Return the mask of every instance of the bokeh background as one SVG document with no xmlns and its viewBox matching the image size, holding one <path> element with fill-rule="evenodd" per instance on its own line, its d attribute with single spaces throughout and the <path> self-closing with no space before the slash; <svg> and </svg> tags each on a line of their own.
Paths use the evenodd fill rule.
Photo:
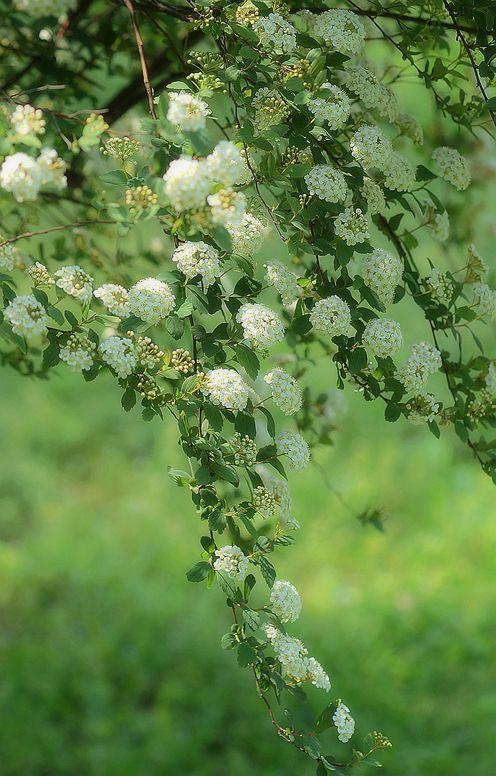
<svg viewBox="0 0 496 776">
<path fill-rule="evenodd" d="M 109 375 L 88 384 L 62 367 L 49 382 L 30 381 L 4 369 L 1 376 L 0 429 L 0 772 L 5 776 L 194 774 L 200 776 L 305 776 L 315 769 L 274 735 L 248 671 L 238 669 L 234 653 L 221 651 L 220 639 L 231 623 L 220 589 L 187 583 L 185 573 L 198 559 L 200 527 L 186 492 L 173 486 L 166 466 L 184 466 L 172 424 L 143 423 L 138 411 L 122 412 L 118 387 Z M 437 441 L 427 429 L 384 422 L 382 406 L 366 403 L 349 385 L 338 407 L 335 445 L 318 451 L 310 471 L 291 480 L 295 511 L 302 524 L 295 547 L 280 553 L 278 574 L 295 582 L 305 603 L 298 632 L 332 676 L 334 694 L 349 703 L 362 733 L 376 728 L 389 736 L 395 746 L 382 757 L 386 776 L 487 776 L 495 771 L 496 705 L 494 643 L 496 628 L 496 490 L 449 429 Z M 447 199 L 460 241 L 447 251 L 423 234 L 418 254 L 427 272 L 427 257 L 447 267 L 463 266 L 466 241 L 477 233 L 479 248 L 490 262 L 494 240 L 489 150 L 478 142 L 472 150 L 484 183 L 469 198 Z M 402 85 L 403 106 L 415 112 L 432 138 L 458 144 L 458 136 L 442 126 L 422 90 Z M 427 332 L 407 302 L 398 313 L 406 335 L 406 347 Z M 384 532 L 357 519 L 368 508 L 384 510 Z M 320 364 L 316 376 L 324 388 L 333 388 L 334 375 L 330 364 Z M 323 694 L 310 688 L 311 703 L 323 706 Z M 494 325 L 485 335 L 494 352 Z"/>
</svg>

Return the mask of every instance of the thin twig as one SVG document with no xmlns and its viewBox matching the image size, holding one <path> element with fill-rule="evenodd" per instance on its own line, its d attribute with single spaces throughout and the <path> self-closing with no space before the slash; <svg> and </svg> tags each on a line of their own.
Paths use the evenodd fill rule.
<svg viewBox="0 0 496 776">
<path fill-rule="evenodd" d="M 147 95 L 150 113 L 153 118 L 158 119 L 155 110 L 153 89 L 149 79 L 148 70 L 144 53 L 143 43 L 140 32 L 132 0 L 122 0 L 129 12 L 131 19 L 132 27 L 138 50 L 140 61 L 143 80 L 144 85 Z"/>
<path fill-rule="evenodd" d="M 413 23 L 430 27 L 441 27 L 447 29 L 457 29 L 456 25 L 443 20 L 432 18 L 418 17 L 406 14 L 395 13 L 385 10 L 379 10 L 363 9 L 353 3 L 355 13 L 361 16 L 365 16 L 371 19 L 376 18 L 387 18 L 399 22 Z M 477 34 L 477 29 L 467 26 L 462 26 L 459 28 L 468 33 Z"/>
<path fill-rule="evenodd" d="M 7 245 L 14 243 L 20 240 L 43 235 L 50 233 L 64 230 L 74 228 L 104 224 L 114 224 L 117 222 L 113 220 L 89 220 L 85 221 L 51 227 L 44 230 L 25 232 L 0 242 L 0 249 Z"/>
</svg>

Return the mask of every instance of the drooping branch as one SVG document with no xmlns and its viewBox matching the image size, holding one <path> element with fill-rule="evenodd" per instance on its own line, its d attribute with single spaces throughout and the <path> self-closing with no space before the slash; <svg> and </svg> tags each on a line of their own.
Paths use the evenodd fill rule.
<svg viewBox="0 0 496 776">
<path fill-rule="evenodd" d="M 157 118 L 154 103 L 154 98 L 153 89 L 151 85 L 144 50 L 143 43 L 138 24 L 134 7 L 131 0 L 122 0 L 128 10 L 131 18 L 131 22 L 139 56 L 144 86 L 147 94 L 150 115 L 155 119 Z"/>
<path fill-rule="evenodd" d="M 458 25 L 452 22 L 437 19 L 398 13 L 386 10 L 364 9 L 352 3 L 354 13 L 360 16 L 364 16 L 371 19 L 378 18 L 382 18 L 391 19 L 398 22 L 412 23 L 427 27 L 441 27 L 447 29 L 455 30 L 460 29 L 465 32 L 473 34 L 478 33 L 475 28 L 465 25 Z"/>
</svg>

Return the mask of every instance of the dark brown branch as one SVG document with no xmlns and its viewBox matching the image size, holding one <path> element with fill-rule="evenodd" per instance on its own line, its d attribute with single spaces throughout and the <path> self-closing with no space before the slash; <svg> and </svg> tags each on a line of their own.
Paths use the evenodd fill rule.
<svg viewBox="0 0 496 776">
<path fill-rule="evenodd" d="M 115 224 L 115 220 L 103 220 L 99 221 L 95 220 L 85 221 L 51 227 L 42 230 L 36 231 L 25 232 L 0 242 L 0 249 L 7 245 L 12 244 L 20 240 L 43 235 L 50 233 L 74 228 L 104 224 Z"/>
<path fill-rule="evenodd" d="M 122 0 L 122 1 L 128 10 L 131 18 L 131 22 L 140 60 L 143 81 L 147 96 L 150 114 L 155 120 L 157 117 L 154 104 L 154 99 L 153 90 L 149 79 L 149 75 L 146 61 L 144 53 L 143 43 L 140 32 L 132 0 Z"/>
<path fill-rule="evenodd" d="M 383 10 L 377 11 L 370 9 L 363 9 L 352 3 L 354 11 L 357 15 L 365 16 L 371 19 L 376 18 L 388 18 L 400 22 L 413 23 L 429 27 L 441 27 L 448 29 L 456 30 L 457 27 L 454 23 L 436 19 L 412 16 L 407 14 L 399 14 Z M 477 34 L 477 29 L 463 25 L 458 27 L 465 32 L 473 34 Z"/>
</svg>

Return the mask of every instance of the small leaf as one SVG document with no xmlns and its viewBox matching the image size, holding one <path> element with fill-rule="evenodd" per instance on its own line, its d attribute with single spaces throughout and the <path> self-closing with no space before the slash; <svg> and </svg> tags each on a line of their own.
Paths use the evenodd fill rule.
<svg viewBox="0 0 496 776">
<path fill-rule="evenodd" d="M 187 579 L 191 582 L 198 582 L 203 581 L 207 577 L 209 572 L 211 568 L 210 564 L 204 561 L 200 561 L 193 566 L 186 574 Z"/>
</svg>

